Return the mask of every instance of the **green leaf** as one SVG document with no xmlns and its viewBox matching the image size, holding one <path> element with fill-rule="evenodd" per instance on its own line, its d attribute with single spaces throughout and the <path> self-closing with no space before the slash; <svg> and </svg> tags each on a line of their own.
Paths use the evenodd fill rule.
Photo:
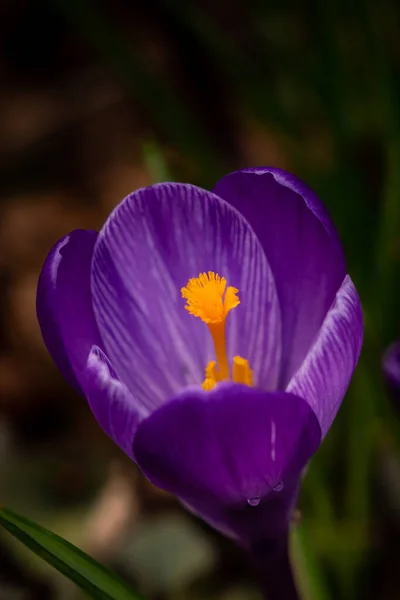
<svg viewBox="0 0 400 600">
<path fill-rule="evenodd" d="M 60 572 L 94 598 L 104 600 L 144 600 L 141 596 L 112 571 L 97 562 L 82 551 L 64 539 L 9 509 L 4 507 L 0 507 L 0 525 L 36 554 Z"/>
</svg>

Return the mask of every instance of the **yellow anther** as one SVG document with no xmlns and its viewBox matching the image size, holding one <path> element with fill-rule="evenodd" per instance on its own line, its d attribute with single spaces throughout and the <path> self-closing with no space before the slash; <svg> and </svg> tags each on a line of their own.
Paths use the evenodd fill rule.
<svg viewBox="0 0 400 600">
<path fill-rule="evenodd" d="M 205 375 L 206 379 L 209 379 L 217 381 L 219 380 L 219 374 L 218 374 L 216 361 L 210 361 L 207 365 L 205 371 Z"/>
<path fill-rule="evenodd" d="M 210 361 L 207 365 L 205 371 L 205 379 L 202 385 L 203 389 L 207 391 L 211 390 L 221 379 L 218 371 L 216 361 Z"/>
<path fill-rule="evenodd" d="M 253 385 L 252 371 L 247 360 L 239 356 L 233 356 L 233 370 L 232 377 L 234 382 L 244 384 L 249 386 Z"/>
<path fill-rule="evenodd" d="M 208 391 L 212 390 L 215 386 L 217 382 L 218 381 L 212 380 L 214 379 L 205 378 L 205 379 L 202 384 L 202 388 L 206 391 Z"/>
<path fill-rule="evenodd" d="M 253 382 L 252 371 L 247 360 L 239 356 L 233 356 L 232 380 L 236 383 L 252 386 Z M 217 383 L 221 381 L 219 373 L 217 369 L 215 361 L 212 361 L 207 364 L 205 371 L 205 378 L 202 384 L 204 390 L 208 391 L 214 388 Z"/>
<path fill-rule="evenodd" d="M 227 283 L 226 279 L 210 271 L 207 273 L 202 273 L 196 278 L 191 278 L 188 282 L 187 286 L 181 289 L 182 297 L 186 299 L 187 303 L 185 307 L 191 315 L 201 318 L 206 324 L 219 323 L 224 322 L 229 311 L 239 305 L 240 301 L 236 294 L 238 293 L 238 289 L 231 287 L 226 288 Z"/>
</svg>

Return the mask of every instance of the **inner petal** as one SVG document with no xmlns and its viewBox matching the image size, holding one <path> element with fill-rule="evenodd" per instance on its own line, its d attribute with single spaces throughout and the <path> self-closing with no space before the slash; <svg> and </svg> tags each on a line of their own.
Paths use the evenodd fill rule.
<svg viewBox="0 0 400 600">
<path fill-rule="evenodd" d="M 346 274 L 345 260 L 338 234 L 322 202 L 308 187 L 295 177 L 278 169 L 268 168 L 258 168 L 240 171 L 225 176 L 216 186 L 214 191 L 242 213 L 252 226 L 262 245 L 274 274 L 282 315 L 282 359 L 279 386 L 283 389 L 303 362 Z"/>
<path fill-rule="evenodd" d="M 272 389 L 276 383 L 280 356 L 280 314 L 274 282 L 265 254 L 247 221 L 234 209 L 214 194 L 191 185 L 177 184 L 160 184 L 132 193 L 114 210 L 99 235 L 95 248 L 92 269 L 92 286 L 95 315 L 108 353 L 120 376 L 135 396 L 147 407 L 154 408 L 185 385 L 203 382 L 205 365 L 214 358 L 212 341 L 205 325 L 183 310 L 180 290 L 194 274 L 212 271 L 221 273 L 241 290 L 241 311 L 232 311 L 227 332 L 227 351 L 229 355 L 237 354 L 240 340 L 240 353 L 248 359 L 253 369 L 255 378 L 261 387 Z"/>
</svg>

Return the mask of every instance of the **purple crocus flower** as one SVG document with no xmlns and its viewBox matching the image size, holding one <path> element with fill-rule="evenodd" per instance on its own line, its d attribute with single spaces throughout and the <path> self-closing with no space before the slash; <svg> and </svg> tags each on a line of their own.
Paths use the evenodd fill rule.
<svg viewBox="0 0 400 600">
<path fill-rule="evenodd" d="M 63 238 L 50 252 L 39 279 L 37 310 L 43 338 L 57 366 L 69 382 L 86 397 L 100 426 L 140 467 L 144 474 L 156 485 L 176 495 L 189 508 L 218 529 L 252 547 L 287 531 L 302 471 L 331 426 L 350 381 L 360 353 L 363 331 L 361 305 L 355 288 L 347 273 L 340 239 L 323 204 L 309 188 L 292 175 L 275 168 L 257 168 L 235 172 L 224 177 L 211 193 L 189 184 L 171 183 L 158 184 L 133 192 L 115 208 L 100 232 L 77 230 Z"/>
<path fill-rule="evenodd" d="M 391 344 L 386 350 L 382 359 L 382 367 L 384 376 L 390 390 L 395 396 L 400 398 L 400 340 Z"/>
</svg>

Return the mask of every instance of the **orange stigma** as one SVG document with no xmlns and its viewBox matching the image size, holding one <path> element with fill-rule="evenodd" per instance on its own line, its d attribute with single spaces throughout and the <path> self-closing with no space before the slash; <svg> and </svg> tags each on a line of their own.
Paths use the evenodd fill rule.
<svg viewBox="0 0 400 600">
<path fill-rule="evenodd" d="M 226 279 L 210 271 L 207 273 L 202 273 L 196 278 L 189 279 L 187 286 L 181 289 L 182 297 L 186 299 L 187 303 L 185 308 L 192 315 L 200 318 L 207 324 L 219 324 L 224 323 L 227 315 L 231 310 L 240 304 L 240 299 L 236 296 L 239 290 L 233 287 L 226 288 L 227 283 Z"/>
<path fill-rule="evenodd" d="M 239 291 L 236 287 L 228 286 L 226 279 L 211 271 L 207 273 L 202 273 L 196 278 L 191 278 L 185 287 L 181 289 L 182 296 L 186 301 L 185 309 L 192 315 L 201 319 L 208 327 L 212 337 L 214 345 L 216 360 L 208 363 L 205 374 L 205 379 L 202 385 L 204 389 L 210 390 L 220 381 L 230 379 L 230 371 L 226 348 L 226 337 L 225 332 L 226 318 L 229 312 L 241 303 L 237 295 Z M 237 382 L 252 385 L 252 373 L 247 361 L 236 355 L 233 359 L 233 380 Z"/>
</svg>

